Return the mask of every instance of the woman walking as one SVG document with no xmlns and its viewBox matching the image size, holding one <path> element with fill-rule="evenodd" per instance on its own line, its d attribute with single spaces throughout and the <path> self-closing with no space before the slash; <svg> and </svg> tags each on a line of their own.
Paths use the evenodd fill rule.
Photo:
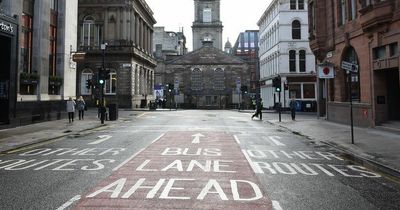
<svg viewBox="0 0 400 210">
<path fill-rule="evenodd" d="M 86 105 L 84 100 L 82 96 L 80 96 L 76 103 L 78 111 L 79 119 L 79 120 L 83 119 L 82 120 L 84 119 L 84 115 L 85 107 Z"/>
<path fill-rule="evenodd" d="M 73 101 L 72 97 L 69 97 L 69 101 L 68 99 L 66 106 L 66 110 L 68 113 L 69 123 L 72 123 L 74 121 L 75 105 L 76 105 L 74 99 Z"/>
</svg>

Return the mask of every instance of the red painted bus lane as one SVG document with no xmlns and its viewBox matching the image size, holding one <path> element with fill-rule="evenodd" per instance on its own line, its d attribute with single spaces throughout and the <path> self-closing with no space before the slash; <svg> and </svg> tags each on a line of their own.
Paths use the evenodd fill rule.
<svg viewBox="0 0 400 210">
<path fill-rule="evenodd" d="M 96 209 L 100 208 L 109 209 L 205 209 L 272 209 L 272 203 L 265 193 L 251 168 L 232 135 L 224 132 L 169 132 L 144 150 L 83 196 L 74 209 Z"/>
</svg>

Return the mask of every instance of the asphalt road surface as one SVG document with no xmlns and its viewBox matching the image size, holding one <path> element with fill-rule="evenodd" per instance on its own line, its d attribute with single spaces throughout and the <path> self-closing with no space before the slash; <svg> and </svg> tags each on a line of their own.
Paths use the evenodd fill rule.
<svg viewBox="0 0 400 210">
<path fill-rule="evenodd" d="M 251 120 L 251 114 L 232 111 L 184 110 L 180 111 L 148 112 L 120 112 L 120 120 L 116 122 L 108 122 L 108 126 L 16 150 L 12 154 L 0 157 L 0 209 L 182 209 L 341 209 L 400 209 L 400 184 L 396 180 L 345 159 L 343 155 L 327 146 L 316 143 L 258 119 Z"/>
</svg>

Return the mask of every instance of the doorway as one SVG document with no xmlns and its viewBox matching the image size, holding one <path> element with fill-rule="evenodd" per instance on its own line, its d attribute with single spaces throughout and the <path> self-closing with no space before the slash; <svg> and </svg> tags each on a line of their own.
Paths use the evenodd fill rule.
<svg viewBox="0 0 400 210">
<path fill-rule="evenodd" d="M 399 70 L 397 69 L 395 70 L 391 70 L 387 71 L 386 75 L 387 87 L 387 96 L 388 110 L 388 114 L 389 120 L 391 120 L 400 121 L 400 110 L 399 112 L 400 106 L 400 79 Z"/>
<path fill-rule="evenodd" d="M 9 99 L 10 80 L 11 50 L 11 38 L 3 36 L 0 36 L 0 46 L 2 46 L 2 50 L 0 52 L 0 68 L 1 66 L 0 75 L 0 110 L 2 110 L 0 113 L 0 124 L 8 124 L 9 122 L 9 110 L 10 106 Z"/>
</svg>

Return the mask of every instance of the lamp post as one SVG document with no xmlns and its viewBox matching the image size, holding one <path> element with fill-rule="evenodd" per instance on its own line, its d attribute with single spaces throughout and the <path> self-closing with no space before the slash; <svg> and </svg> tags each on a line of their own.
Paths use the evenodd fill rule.
<svg viewBox="0 0 400 210">
<path fill-rule="evenodd" d="M 99 74 L 100 76 L 99 80 L 100 86 L 100 95 L 101 101 L 99 107 L 100 105 L 100 116 L 101 124 L 104 124 L 106 110 L 105 106 L 104 97 L 104 91 L 105 79 L 107 78 L 104 78 L 105 74 L 105 52 L 107 44 L 108 43 L 103 43 L 102 45 L 101 43 L 102 57 L 102 67 Z"/>
</svg>

